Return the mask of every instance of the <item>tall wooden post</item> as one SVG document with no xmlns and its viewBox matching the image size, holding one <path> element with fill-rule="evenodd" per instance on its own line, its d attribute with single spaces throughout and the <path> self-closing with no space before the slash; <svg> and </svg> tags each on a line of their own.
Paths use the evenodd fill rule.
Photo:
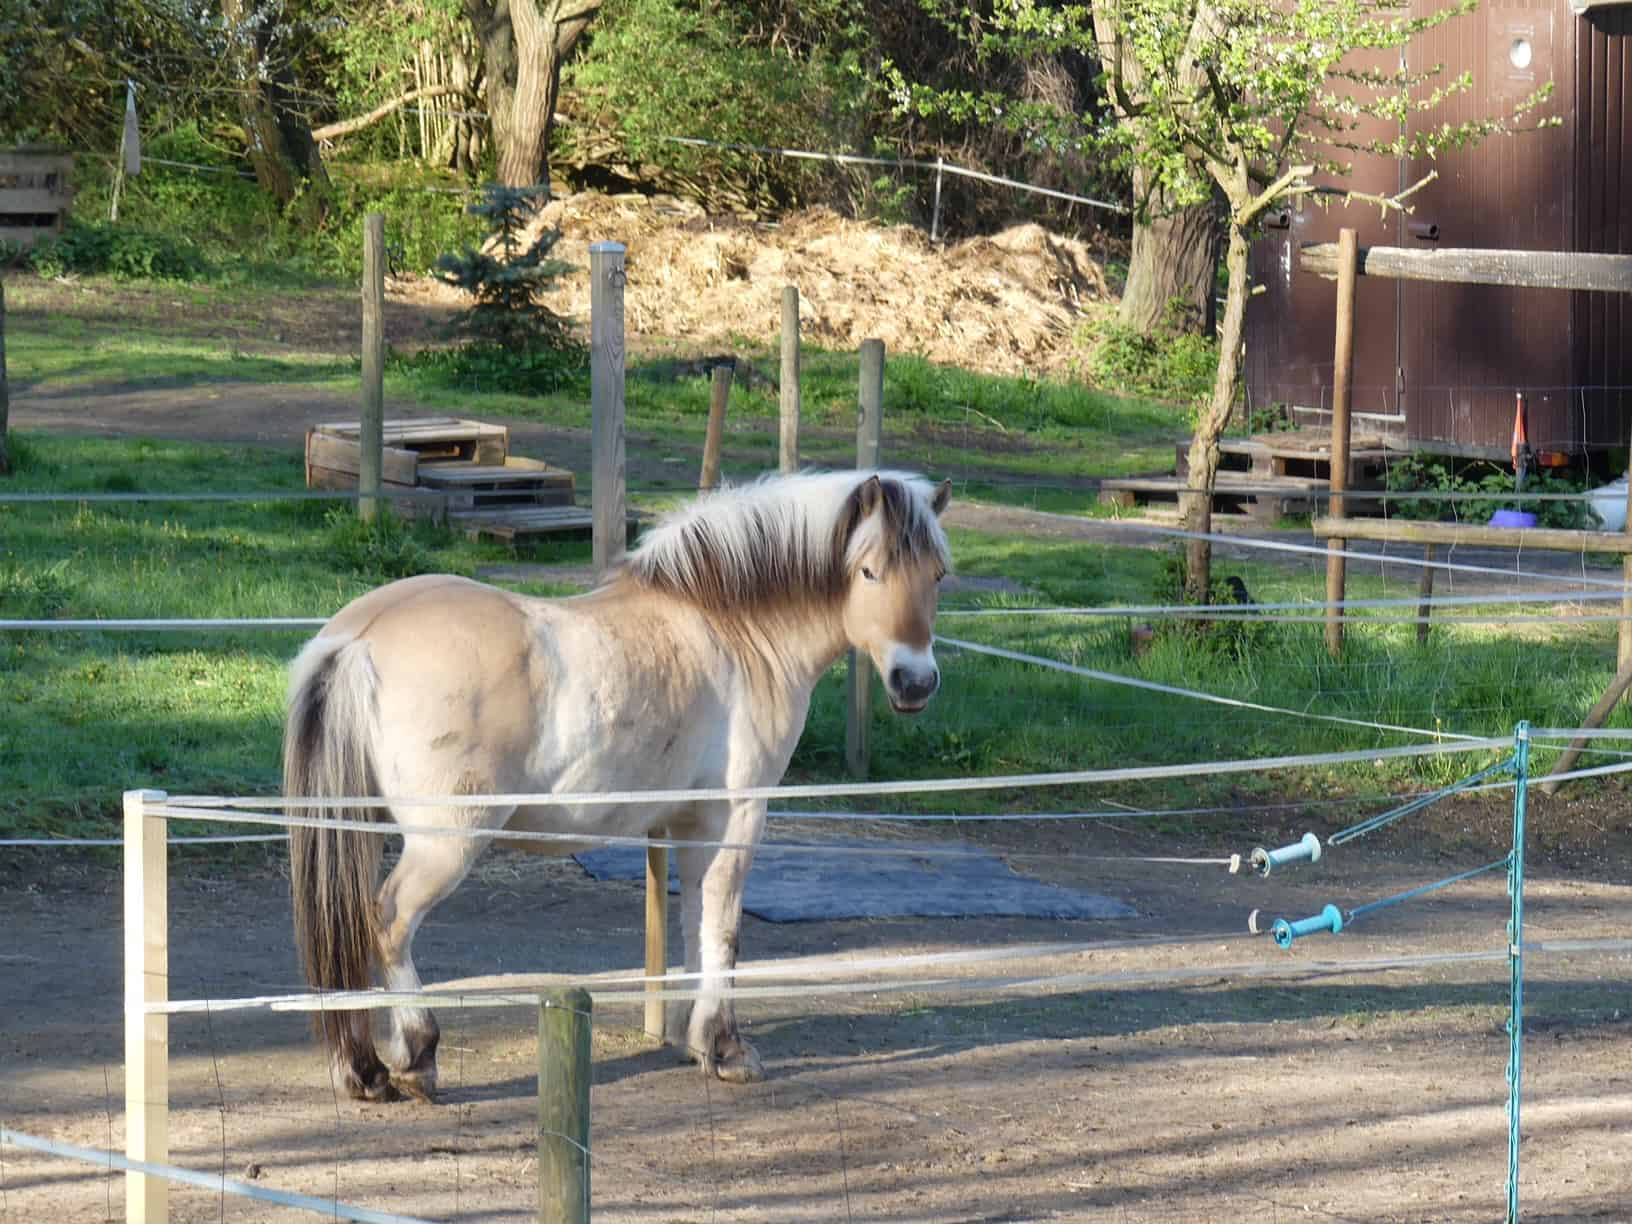
<svg viewBox="0 0 1632 1224">
<path fill-rule="evenodd" d="M 358 514 L 364 521 L 373 521 L 378 514 L 383 462 L 383 380 L 384 346 L 383 320 L 385 256 L 384 247 L 384 214 L 372 211 L 365 216 L 362 297 L 361 403 Z"/>
<path fill-rule="evenodd" d="M 147 813 L 146 806 L 164 801 L 163 791 L 129 791 L 124 794 L 124 907 L 126 1131 L 126 1156 L 135 1161 L 168 1164 L 168 1015 L 145 1013 L 144 1005 L 168 1000 L 167 819 Z M 168 1219 L 168 1182 L 163 1178 L 135 1172 L 126 1172 L 126 1219 L 133 1224 L 161 1224 Z"/>
<path fill-rule="evenodd" d="M 615 242 L 598 242 L 590 246 L 591 281 L 592 510 L 593 563 L 599 576 L 622 558 L 627 546 L 624 331 L 625 245 Z"/>
<path fill-rule="evenodd" d="M 718 487 L 724 424 L 732 381 L 732 366 L 720 364 L 712 368 L 710 408 L 707 424 L 699 483 L 699 491 L 706 492 Z"/>
<path fill-rule="evenodd" d="M 799 468 L 799 432 L 801 405 L 800 370 L 799 289 L 789 284 L 782 290 L 779 404 L 779 471 L 784 474 L 796 473 Z"/>
<path fill-rule="evenodd" d="M 1333 374 L 1333 402 L 1330 445 L 1329 516 L 1340 520 L 1346 512 L 1343 495 L 1348 483 L 1350 444 L 1350 393 L 1353 365 L 1354 312 L 1358 261 L 1357 231 L 1346 228 L 1340 230 Z M 1329 606 L 1343 603 L 1346 589 L 1345 558 L 1339 555 L 1327 555 L 1326 599 Z M 1326 642 L 1329 653 L 1336 659 L 1342 655 L 1344 634 L 1342 606 L 1327 607 Z M 1334 553 L 1346 547 L 1346 539 L 1328 538 L 1327 545 Z"/>
<path fill-rule="evenodd" d="M 877 469 L 880 462 L 882 432 L 881 423 L 885 354 L 882 340 L 868 339 L 861 344 L 857 428 L 857 468 L 863 470 Z M 871 698 L 871 665 L 866 656 L 853 649 L 848 652 L 846 761 L 850 774 L 858 779 L 868 777 L 870 757 L 868 738 Z"/>
<path fill-rule="evenodd" d="M 540 999 L 539 1028 L 539 1122 L 538 1153 L 540 1220 L 552 1224 L 589 1224 L 591 1198 L 590 1135 L 590 1091 L 592 1076 L 591 1026 L 593 1000 L 587 991 L 575 988 L 553 992 Z"/>
<path fill-rule="evenodd" d="M 11 470 L 8 436 L 9 432 L 9 410 L 10 406 L 5 344 L 6 315 L 3 283 L 0 283 L 0 476 L 8 475 Z"/>
</svg>

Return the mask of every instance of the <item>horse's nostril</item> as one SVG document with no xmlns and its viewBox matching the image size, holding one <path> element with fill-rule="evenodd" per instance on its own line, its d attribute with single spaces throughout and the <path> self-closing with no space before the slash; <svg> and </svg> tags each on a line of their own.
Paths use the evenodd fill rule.
<svg viewBox="0 0 1632 1224">
<path fill-rule="evenodd" d="M 899 665 L 891 669 L 888 676 L 888 685 L 891 691 L 898 694 L 904 690 L 908 683 L 908 677 L 905 669 Z"/>
</svg>

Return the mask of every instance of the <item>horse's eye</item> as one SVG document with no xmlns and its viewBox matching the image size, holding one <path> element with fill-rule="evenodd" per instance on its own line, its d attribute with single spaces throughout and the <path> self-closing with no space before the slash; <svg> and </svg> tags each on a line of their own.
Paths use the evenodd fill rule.
<svg viewBox="0 0 1632 1224">
<path fill-rule="evenodd" d="M 938 583 L 942 582 L 947 577 L 947 573 L 944 569 L 937 572 L 935 581 Z"/>
<path fill-rule="evenodd" d="M 861 570 L 863 577 L 868 581 L 878 581 L 877 577 L 873 570 L 867 566 L 863 566 Z"/>
</svg>

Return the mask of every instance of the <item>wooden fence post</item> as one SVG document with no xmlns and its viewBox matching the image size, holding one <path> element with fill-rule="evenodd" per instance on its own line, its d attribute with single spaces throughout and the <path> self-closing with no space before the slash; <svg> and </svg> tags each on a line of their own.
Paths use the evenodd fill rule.
<svg viewBox="0 0 1632 1224">
<path fill-rule="evenodd" d="M 604 240 L 590 245 L 591 283 L 592 508 L 593 562 L 599 576 L 623 557 L 627 545 L 624 332 L 625 245 Z"/>
<path fill-rule="evenodd" d="M 1350 388 L 1352 379 L 1355 293 L 1358 270 L 1358 246 L 1356 230 L 1345 228 L 1340 231 L 1334 355 L 1328 516 L 1336 520 L 1345 517 L 1344 497 L 1349 474 L 1350 434 Z M 1345 558 L 1334 553 L 1347 547 L 1345 538 L 1328 538 L 1326 597 L 1328 605 L 1342 604 L 1346 590 Z M 1329 606 L 1326 615 L 1326 645 L 1333 658 L 1340 658 L 1343 650 L 1345 608 Z"/>
<path fill-rule="evenodd" d="M 0 476 L 7 475 L 11 472 L 9 445 L 9 409 L 10 405 L 5 343 L 6 315 L 3 283 L 0 283 Z"/>
<path fill-rule="evenodd" d="M 365 521 L 373 521 L 379 512 L 383 462 L 383 379 L 384 345 L 383 322 L 385 258 L 384 245 L 384 214 L 372 211 L 365 216 L 362 289 L 361 403 L 358 514 Z"/>
<path fill-rule="evenodd" d="M 800 370 L 799 291 L 796 286 L 786 285 L 782 292 L 779 404 L 780 410 L 779 437 L 779 469 L 782 474 L 792 474 L 799 470 L 799 432 L 801 405 Z"/>
<path fill-rule="evenodd" d="M 168 1000 L 167 819 L 147 813 L 146 806 L 164 801 L 163 791 L 126 791 L 123 800 L 125 1022 L 126 1156 L 133 1161 L 168 1164 L 168 1015 L 145 1013 L 146 1004 Z M 126 1219 L 133 1224 L 163 1224 L 168 1218 L 168 1182 L 160 1177 L 134 1172 L 126 1172 Z"/>
<path fill-rule="evenodd" d="M 1416 638 L 1419 645 L 1425 645 L 1429 638 L 1431 603 L 1436 574 L 1433 564 L 1436 558 L 1436 547 L 1430 542 L 1424 549 L 1424 562 L 1419 575 L 1419 589 L 1418 622 L 1416 628 Z"/>
<path fill-rule="evenodd" d="M 590 1091 L 592 1076 L 591 1026 L 592 998 L 586 990 L 575 988 L 553 992 L 540 998 L 539 1027 L 539 1121 L 538 1156 L 540 1220 L 546 1224 L 589 1224 L 591 1199 L 590 1132 Z"/>
<path fill-rule="evenodd" d="M 711 374 L 711 394 L 699 484 L 699 491 L 706 492 L 718 487 L 724 423 L 732 381 L 732 366 L 723 363 L 713 367 Z"/>
<path fill-rule="evenodd" d="M 879 466 L 882 434 L 881 423 L 885 354 L 885 344 L 876 338 L 861 342 L 857 429 L 857 469 L 875 469 Z M 850 774 L 858 779 L 868 777 L 870 758 L 868 739 L 871 698 L 871 663 L 864 654 L 852 649 L 848 652 L 846 761 Z"/>
</svg>

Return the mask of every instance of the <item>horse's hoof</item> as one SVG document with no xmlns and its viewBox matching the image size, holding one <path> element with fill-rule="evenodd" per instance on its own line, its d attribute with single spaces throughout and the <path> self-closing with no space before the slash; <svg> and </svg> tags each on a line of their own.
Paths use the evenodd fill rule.
<svg viewBox="0 0 1632 1224">
<path fill-rule="evenodd" d="M 365 1074 L 349 1072 L 343 1076 L 348 1095 L 354 1100 L 374 1102 L 392 1102 L 400 1099 L 400 1095 L 383 1064 L 377 1064 Z"/>
<path fill-rule="evenodd" d="M 716 1062 L 713 1069 L 717 1078 L 726 1083 L 739 1084 L 748 1084 L 761 1082 L 766 1078 L 762 1063 L 757 1054 L 751 1047 L 744 1045 L 739 1054 Z"/>
<path fill-rule="evenodd" d="M 765 1074 L 761 1061 L 754 1047 L 733 1033 L 717 1040 L 710 1058 L 704 1060 L 704 1071 L 727 1083 L 740 1084 L 758 1083 L 764 1080 Z"/>
<path fill-rule="evenodd" d="M 392 1079 L 392 1084 L 405 1097 L 428 1104 L 434 1104 L 436 1099 L 437 1075 L 434 1067 L 427 1071 L 412 1071 L 399 1073 Z"/>
</svg>

